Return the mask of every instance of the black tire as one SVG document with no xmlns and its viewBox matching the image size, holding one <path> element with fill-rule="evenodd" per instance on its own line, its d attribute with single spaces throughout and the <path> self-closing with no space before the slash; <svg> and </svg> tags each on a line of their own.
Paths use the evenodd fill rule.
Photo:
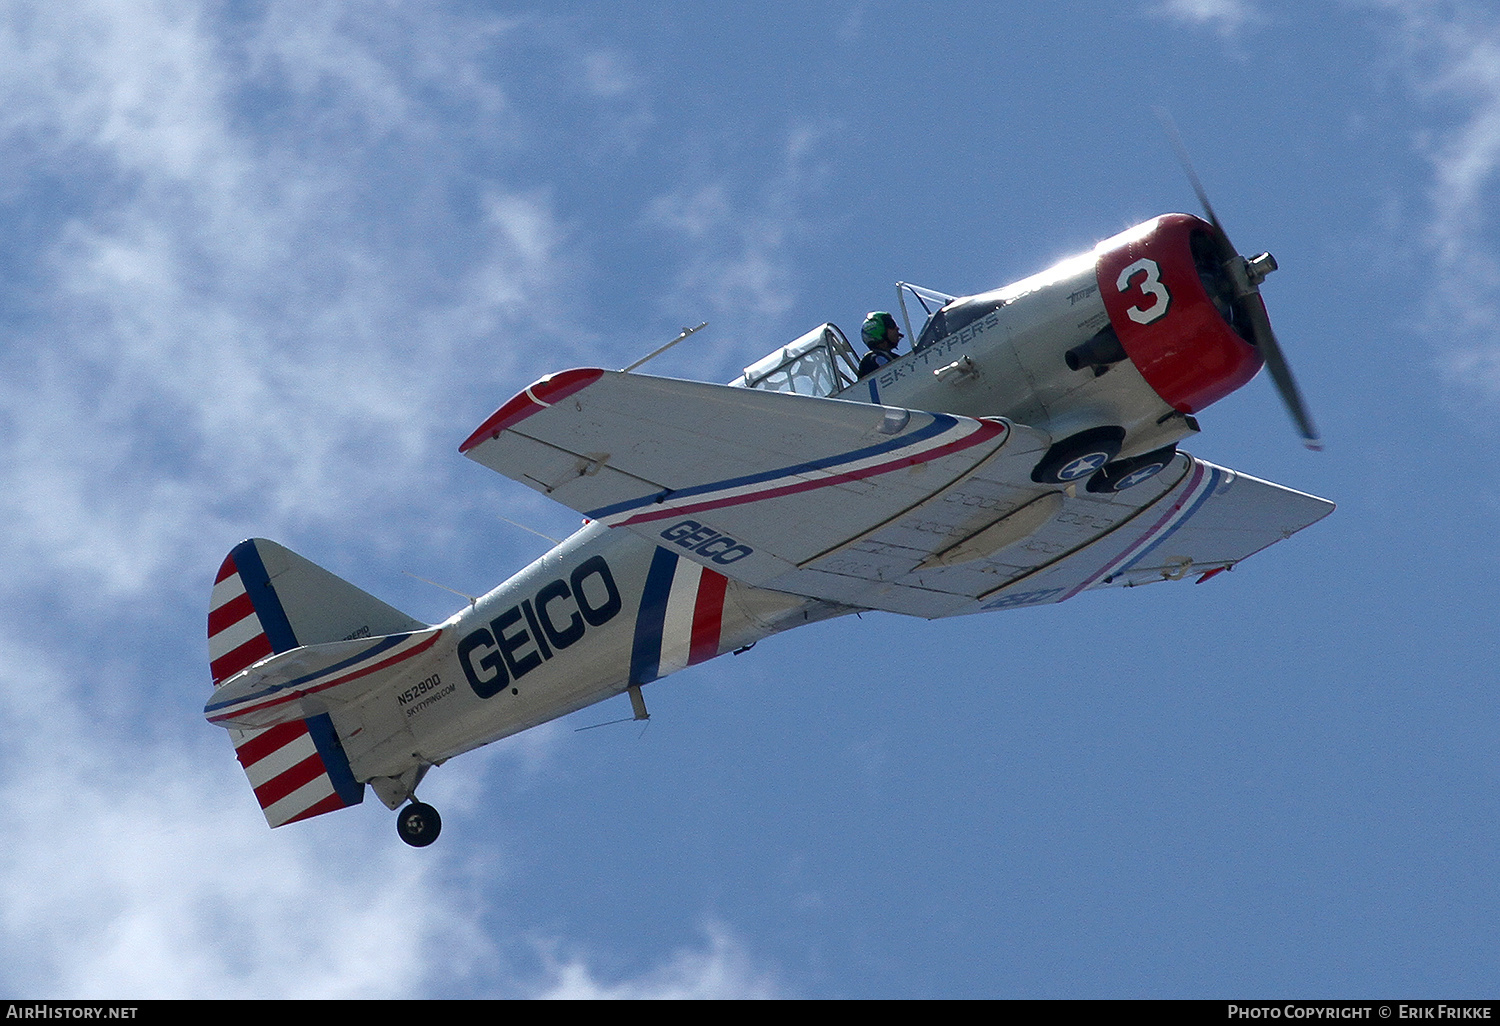
<svg viewBox="0 0 1500 1026">
<path fill-rule="evenodd" d="M 416 847 L 425 847 L 436 841 L 441 831 L 441 819 L 436 809 L 424 803 L 413 801 L 398 813 L 397 826 L 398 834 L 406 844 Z"/>
<path fill-rule="evenodd" d="M 1148 453 L 1108 463 L 1088 481 L 1087 488 L 1088 492 L 1109 494 L 1119 492 L 1148 480 L 1170 465 L 1176 454 L 1176 443 Z"/>
<path fill-rule="evenodd" d="M 1101 427 L 1080 432 L 1053 444 L 1031 474 L 1032 480 L 1038 483 L 1059 484 L 1075 483 L 1091 476 L 1110 462 L 1118 453 L 1124 441 L 1125 431 L 1119 427 Z"/>
</svg>

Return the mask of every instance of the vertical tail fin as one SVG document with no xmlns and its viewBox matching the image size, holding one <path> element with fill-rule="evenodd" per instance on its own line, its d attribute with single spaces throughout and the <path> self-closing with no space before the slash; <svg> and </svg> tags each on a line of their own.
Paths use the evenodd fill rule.
<svg viewBox="0 0 1500 1026">
<path fill-rule="evenodd" d="M 298 644 L 270 582 L 253 539 L 240 544 L 224 560 L 216 577 L 210 601 L 208 628 L 210 669 L 215 686 L 265 656 L 292 648 Z"/>
<path fill-rule="evenodd" d="M 425 626 L 287 549 L 264 539 L 250 539 L 235 547 L 221 565 L 212 590 L 208 620 L 209 663 L 215 686 L 266 656 L 305 645 L 417 629 Z M 271 828 L 362 802 L 365 785 L 355 779 L 331 719 L 327 714 L 258 730 L 229 730 L 236 752 Z"/>
</svg>

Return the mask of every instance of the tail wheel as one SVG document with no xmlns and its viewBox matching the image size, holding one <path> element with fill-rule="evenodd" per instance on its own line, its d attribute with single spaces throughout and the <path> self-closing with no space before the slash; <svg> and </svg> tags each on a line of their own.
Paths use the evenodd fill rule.
<svg viewBox="0 0 1500 1026">
<path fill-rule="evenodd" d="M 1159 473 L 1171 463 L 1176 454 L 1176 443 L 1142 455 L 1108 463 L 1088 481 L 1087 490 L 1094 493 L 1116 493 L 1144 482 Z"/>
<path fill-rule="evenodd" d="M 441 819 L 436 809 L 424 803 L 413 801 L 399 812 L 397 823 L 398 834 L 406 844 L 416 847 L 425 847 L 436 841 L 441 831 Z"/>
<path fill-rule="evenodd" d="M 1124 441 L 1125 431 L 1122 427 L 1101 427 L 1080 432 L 1053 444 L 1031 473 L 1032 480 L 1039 483 L 1068 484 L 1088 478 L 1104 467 L 1117 455 Z"/>
</svg>

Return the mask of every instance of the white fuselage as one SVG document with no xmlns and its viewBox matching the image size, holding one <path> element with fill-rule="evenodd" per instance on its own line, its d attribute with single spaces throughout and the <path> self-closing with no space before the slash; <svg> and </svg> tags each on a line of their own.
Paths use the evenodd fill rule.
<svg viewBox="0 0 1500 1026">
<path fill-rule="evenodd" d="M 1013 285 L 965 301 L 976 305 L 1003 304 L 924 348 L 905 355 L 839 393 L 836 398 L 976 417 L 999 416 L 1049 432 L 1054 439 L 1100 424 L 1121 425 L 1127 432 L 1122 456 L 1153 450 L 1191 434 L 1191 426 L 1160 398 L 1128 359 L 1114 365 L 1097 377 L 1091 369 L 1071 370 L 1063 355 L 1110 323 L 1096 280 L 1093 253 L 1066 261 Z"/>
<path fill-rule="evenodd" d="M 708 571 L 677 552 L 678 543 L 664 538 L 659 546 L 631 532 L 590 524 L 442 625 L 443 638 L 426 657 L 404 668 L 400 679 L 351 706 L 331 711 L 357 778 L 398 777 L 416 765 L 433 764 L 619 694 L 633 683 L 642 684 L 721 653 L 740 649 L 781 630 L 850 611 L 842 606 L 750 587 Z"/>
</svg>

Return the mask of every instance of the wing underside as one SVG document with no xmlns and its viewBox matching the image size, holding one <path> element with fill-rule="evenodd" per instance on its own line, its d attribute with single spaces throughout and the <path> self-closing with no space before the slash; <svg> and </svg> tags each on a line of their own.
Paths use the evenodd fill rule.
<svg viewBox="0 0 1500 1026">
<path fill-rule="evenodd" d="M 1114 495 L 1034 483 L 1029 474 L 1052 440 L 1043 432 L 997 418 L 973 418 L 596 370 L 575 370 L 544 378 L 506 404 L 463 444 L 465 455 L 614 527 L 631 530 L 750 585 L 847 604 L 931 618 L 1064 600 L 1086 589 L 1204 575 L 1225 568 L 1320 519 L 1334 508 L 1329 502 L 1181 455 L 1155 477 Z"/>
</svg>

